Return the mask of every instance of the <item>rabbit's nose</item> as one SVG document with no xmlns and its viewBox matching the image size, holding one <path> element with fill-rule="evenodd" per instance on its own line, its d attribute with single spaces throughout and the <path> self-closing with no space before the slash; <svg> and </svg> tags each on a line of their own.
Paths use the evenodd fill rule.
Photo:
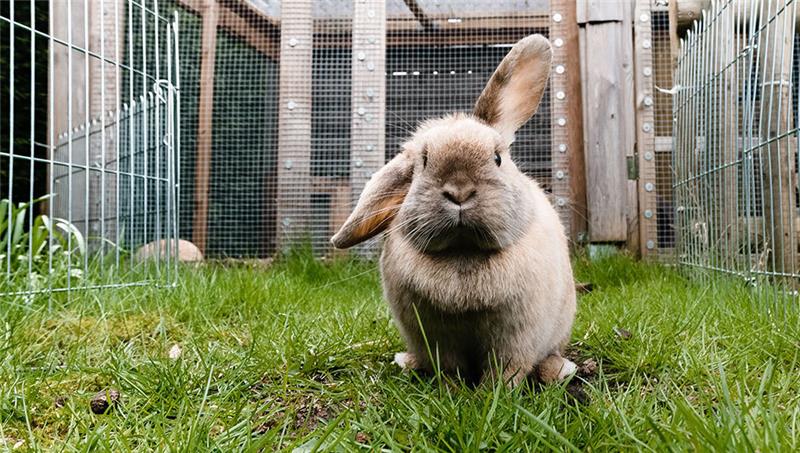
<svg viewBox="0 0 800 453">
<path fill-rule="evenodd" d="M 470 184 L 466 184 L 458 185 L 450 183 L 444 184 L 442 195 L 449 201 L 460 206 L 475 196 L 476 190 L 474 186 Z"/>
</svg>

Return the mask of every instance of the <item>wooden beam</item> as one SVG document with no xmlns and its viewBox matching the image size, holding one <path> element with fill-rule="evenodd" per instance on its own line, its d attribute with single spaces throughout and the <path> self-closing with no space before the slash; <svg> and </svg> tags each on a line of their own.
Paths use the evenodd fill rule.
<svg viewBox="0 0 800 453">
<path fill-rule="evenodd" d="M 579 55 L 579 44 L 575 2 L 571 0 L 554 0 L 551 4 L 551 21 L 550 36 L 551 42 L 558 40 L 562 45 L 553 45 L 553 63 L 554 69 L 551 76 L 551 117 L 552 141 L 551 160 L 553 168 L 552 190 L 555 197 L 555 204 L 561 215 L 564 225 L 572 244 L 576 244 L 586 237 L 587 228 L 586 207 L 586 184 L 583 145 L 583 115 L 581 89 L 581 74 L 580 61 L 573 56 Z M 563 119 L 563 127 L 559 122 Z"/>
<path fill-rule="evenodd" d="M 404 2 L 408 8 L 422 27 L 422 28 L 427 29 L 431 28 L 431 22 L 423 10 L 420 6 L 417 0 L 404 0 Z"/>
<path fill-rule="evenodd" d="M 281 58 L 279 84 L 278 127 L 277 225 L 276 229 L 278 248 L 283 251 L 307 238 L 310 208 L 310 184 L 312 91 L 312 63 L 313 39 L 312 0 L 294 0 L 281 2 Z"/>
<path fill-rule="evenodd" d="M 193 241 L 203 254 L 206 254 L 207 240 L 208 201 L 209 195 L 210 169 L 212 154 L 212 134 L 214 75 L 216 58 L 216 46 L 218 15 L 218 5 L 216 0 L 205 0 L 201 8 L 202 21 L 200 80 L 198 110 L 197 148 L 195 170 L 195 209 L 193 227 Z"/>
<path fill-rule="evenodd" d="M 217 6 L 218 28 L 224 29 L 243 40 L 256 50 L 276 61 L 279 61 L 279 41 L 280 31 L 279 26 L 265 16 L 256 12 L 246 3 L 242 3 L 225 0 L 220 0 Z M 193 12 L 202 16 L 201 12 L 204 0 L 178 0 L 178 3 Z"/>
<path fill-rule="evenodd" d="M 374 173 L 384 165 L 385 161 L 386 63 L 386 0 L 362 0 L 354 3 L 352 46 L 353 57 L 352 65 L 351 132 L 351 150 L 350 165 L 352 200 L 354 206 L 364 187 Z M 365 244 L 356 250 L 363 254 L 371 254 L 370 244 Z"/>
<path fill-rule="evenodd" d="M 638 157 L 638 216 L 640 253 L 642 257 L 655 256 L 658 247 L 657 224 L 656 160 L 653 69 L 652 20 L 650 0 L 636 0 L 633 18 L 634 39 L 633 50 L 635 73 L 635 111 L 636 115 L 635 122 L 636 149 Z"/>
</svg>

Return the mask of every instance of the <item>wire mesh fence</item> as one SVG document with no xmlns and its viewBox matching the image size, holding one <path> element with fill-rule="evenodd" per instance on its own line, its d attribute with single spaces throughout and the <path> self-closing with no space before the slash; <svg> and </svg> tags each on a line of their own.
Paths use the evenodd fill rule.
<svg viewBox="0 0 800 453">
<path fill-rule="evenodd" d="M 798 284 L 798 199 L 797 194 L 798 120 L 796 79 L 798 75 L 797 32 L 797 3 L 792 0 L 767 0 L 760 2 L 731 0 L 714 3 L 683 41 L 677 66 L 673 137 L 675 148 L 673 160 L 678 260 L 689 269 L 717 271 L 737 276 L 779 291 L 796 292 Z"/>
<path fill-rule="evenodd" d="M 195 243 L 210 258 L 267 258 L 287 247 L 308 243 L 317 255 L 331 255 L 329 238 L 344 221 L 368 177 L 396 153 L 420 122 L 446 113 L 469 110 L 494 69 L 514 42 L 531 33 L 549 34 L 551 1 L 507 0 L 496 2 L 474 0 L 462 2 L 383 0 L 303 0 L 290 2 L 160 2 L 160 8 L 177 8 L 181 18 L 182 105 L 181 234 Z M 517 164 L 549 190 L 553 184 L 553 155 L 551 102 L 549 89 L 535 118 L 519 132 L 512 151 Z M 364 247 L 374 252 L 378 243 L 372 242 Z"/>
<path fill-rule="evenodd" d="M 79 288 L 148 284 L 169 285 L 177 278 L 177 241 L 164 240 L 177 237 L 177 185 L 179 112 L 176 49 L 178 41 L 177 22 L 146 4 L 133 1 L 111 0 L 95 2 L 3 2 L 0 6 L 0 154 L 0 259 L 5 277 L 0 284 L 1 296 L 25 296 Z"/>
</svg>

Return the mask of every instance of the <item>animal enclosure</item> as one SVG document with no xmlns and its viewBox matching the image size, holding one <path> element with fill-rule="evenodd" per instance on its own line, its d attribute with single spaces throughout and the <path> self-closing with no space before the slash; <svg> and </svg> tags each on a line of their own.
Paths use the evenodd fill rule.
<svg viewBox="0 0 800 453">
<path fill-rule="evenodd" d="M 69 286 L 92 268 L 109 268 L 104 283 L 173 282 L 181 243 L 197 259 L 267 259 L 293 247 L 309 245 L 317 257 L 335 255 L 328 239 L 344 221 L 368 178 L 397 152 L 421 121 L 451 112 L 468 112 L 499 61 L 518 39 L 537 32 L 549 38 L 553 49 L 552 73 L 539 111 L 518 133 L 511 152 L 515 163 L 547 190 L 574 246 L 613 243 L 641 256 L 747 276 L 795 277 L 796 225 L 789 206 L 796 204 L 796 139 L 795 38 L 774 45 L 777 36 L 793 36 L 794 1 L 774 2 L 709 2 L 646 0 L 611 2 L 551 0 L 454 1 L 432 0 L 75 0 L 0 4 L 0 121 L 1 197 L 4 201 L 3 259 L 6 275 L 20 275 L 47 275 L 44 291 Z M 123 277 L 116 271 L 147 269 L 158 267 L 150 277 Z M 67 255 L 67 271 L 52 272 L 53 256 Z M 762 71 L 772 64 L 793 68 L 781 78 Z M 360 253 L 374 257 L 379 240 L 360 247 Z M 763 91 L 764 82 L 784 90 Z"/>
<path fill-rule="evenodd" d="M 800 277 L 798 258 L 798 195 L 797 188 L 798 62 L 797 5 L 793 0 L 756 2 L 746 1 L 719 2 L 703 13 L 704 21 L 694 24 L 682 44 L 676 71 L 675 104 L 675 150 L 673 161 L 677 227 L 679 232 L 678 262 L 691 268 L 716 270 L 743 278 L 755 284 L 769 282 L 779 288 L 795 291 Z"/>
</svg>

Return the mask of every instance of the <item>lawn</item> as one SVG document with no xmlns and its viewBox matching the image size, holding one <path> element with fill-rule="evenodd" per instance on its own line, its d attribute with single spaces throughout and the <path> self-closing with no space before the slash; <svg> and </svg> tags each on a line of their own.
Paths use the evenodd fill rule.
<svg viewBox="0 0 800 453">
<path fill-rule="evenodd" d="M 75 450 L 276 450 L 429 450 L 462 451 L 482 449 L 512 451 L 573 450 L 800 450 L 800 415 L 799 318 L 795 310 L 770 318 L 744 286 L 731 282 L 711 286 L 693 284 L 666 267 L 642 264 L 620 256 L 593 262 L 578 258 L 575 269 L 579 280 L 593 282 L 594 292 L 581 296 L 570 354 L 584 369 L 571 383 L 544 387 L 531 382 L 510 392 L 504 386 L 471 388 L 442 376 L 419 376 L 402 373 L 390 360 L 403 347 L 382 300 L 375 264 L 351 261 L 323 263 L 299 255 L 269 267 L 210 265 L 184 268 L 178 289 L 131 288 L 77 293 L 69 301 L 61 295 L 27 304 L 20 300 L 0 300 L 0 448 Z M 119 401 L 104 414 L 93 414 L 89 402 L 99 391 L 119 390 Z"/>
</svg>

